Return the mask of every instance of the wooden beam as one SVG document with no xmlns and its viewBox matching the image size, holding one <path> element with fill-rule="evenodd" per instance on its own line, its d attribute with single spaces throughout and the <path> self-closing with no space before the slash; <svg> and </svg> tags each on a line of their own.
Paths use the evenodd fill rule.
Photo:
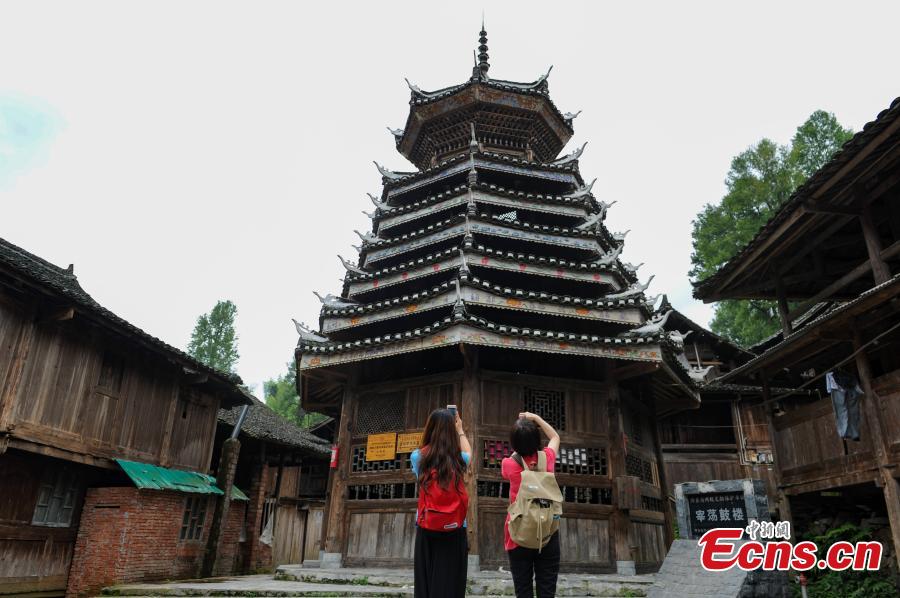
<svg viewBox="0 0 900 598">
<path fill-rule="evenodd" d="M 881 256 L 882 248 L 881 242 L 877 228 L 872 218 L 871 207 L 869 204 L 864 204 L 860 218 L 860 222 L 876 286 L 885 282 L 892 277 L 888 266 Z"/>
<path fill-rule="evenodd" d="M 863 415 L 866 419 L 871 436 L 871 442 L 879 468 L 892 536 L 894 547 L 900 546 L 900 485 L 890 469 L 887 447 L 882 428 L 882 419 L 880 415 L 883 411 L 878 403 L 879 399 L 872 388 L 872 380 L 871 369 L 867 353 L 862 348 L 864 344 L 859 328 L 854 326 L 854 348 L 856 352 L 856 363 L 861 385 L 864 391 L 864 395 L 861 399 L 863 410 Z M 900 566 L 900 551 L 895 550 L 895 558 Z"/>
<path fill-rule="evenodd" d="M 783 280 L 776 268 L 773 273 L 776 291 L 777 305 L 778 312 L 783 331 L 783 337 L 790 335 L 793 330 L 789 316 L 789 309 Z"/>
<path fill-rule="evenodd" d="M 872 262 L 867 260 L 831 284 L 809 299 L 801 303 L 792 311 L 788 315 L 789 319 L 793 320 L 804 313 L 812 306 L 819 302 L 827 299 L 853 282 L 866 274 L 872 269 Z M 878 252 L 882 260 L 888 260 L 900 254 L 900 241 L 896 241 L 889 247 Z"/>
<path fill-rule="evenodd" d="M 620 381 L 652 373 L 659 369 L 659 364 L 646 362 L 636 362 L 631 364 L 612 369 L 611 374 L 615 380 L 619 380 Z"/>
<path fill-rule="evenodd" d="M 44 323 L 68 321 L 72 320 L 75 315 L 75 308 L 71 306 L 56 309 L 48 313 L 41 318 L 40 322 Z"/>
<path fill-rule="evenodd" d="M 860 213 L 860 209 L 853 207 L 819 205 L 814 202 L 808 200 L 802 204 L 803 210 L 809 213 L 814 214 L 844 215 L 851 216 L 858 216 Z"/>
</svg>

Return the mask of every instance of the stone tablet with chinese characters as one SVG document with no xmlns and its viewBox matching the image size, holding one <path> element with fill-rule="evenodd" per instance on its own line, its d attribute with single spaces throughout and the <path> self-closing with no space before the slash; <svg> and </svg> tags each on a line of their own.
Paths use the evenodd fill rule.
<svg viewBox="0 0 900 598">
<path fill-rule="evenodd" d="M 688 482 L 675 485 L 675 491 L 678 531 L 681 538 L 699 539 L 705 532 L 717 528 L 746 528 L 752 521 L 765 522 L 771 521 L 764 481 L 751 479 L 732 480 L 701 482 Z"/>
</svg>

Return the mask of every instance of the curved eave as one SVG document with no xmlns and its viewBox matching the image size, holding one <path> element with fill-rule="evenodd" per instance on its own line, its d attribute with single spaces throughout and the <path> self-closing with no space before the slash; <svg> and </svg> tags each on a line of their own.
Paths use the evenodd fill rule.
<svg viewBox="0 0 900 598">
<path fill-rule="evenodd" d="M 590 212 L 587 202 L 582 200 L 558 201 L 549 197 L 537 197 L 533 194 L 525 194 L 517 195 L 513 192 L 488 191 L 483 188 L 475 188 L 470 192 L 468 186 L 459 186 L 450 191 L 439 194 L 400 208 L 388 210 L 379 210 L 372 220 L 380 235 L 394 227 L 432 216 L 451 209 L 465 207 L 470 197 L 478 204 L 489 205 L 505 209 L 522 210 L 575 218 L 587 218 Z"/>
<path fill-rule="evenodd" d="M 585 183 L 580 173 L 577 160 L 561 164 L 534 162 L 491 152 L 481 152 L 474 155 L 474 166 L 476 170 L 491 171 L 528 177 L 561 183 L 581 186 Z M 460 154 L 443 161 L 433 167 L 391 179 L 383 176 L 382 181 L 384 188 L 382 195 L 382 200 L 389 200 L 459 174 L 467 172 L 472 168 L 473 162 L 469 154 Z"/>
<path fill-rule="evenodd" d="M 483 81 L 470 80 L 466 83 L 435 92 L 413 93 L 403 135 L 396 140 L 396 145 L 399 152 L 412 161 L 417 141 L 423 125 L 433 119 L 468 105 L 477 103 L 496 104 L 515 109 L 531 112 L 542 118 L 559 141 L 559 148 L 562 149 L 574 133 L 571 121 L 567 120 L 546 93 L 546 87 L 528 89 L 526 84 L 487 80 Z"/>
<path fill-rule="evenodd" d="M 624 278 L 616 265 L 602 265 L 590 262 L 576 262 L 493 250 L 485 247 L 467 245 L 463 253 L 468 266 L 492 269 L 557 279 L 608 286 L 614 293 L 622 290 L 628 285 L 623 285 Z M 442 272 L 448 272 L 459 268 L 462 259 L 458 249 L 452 248 L 415 261 L 364 275 L 348 273 L 346 278 L 349 297 L 364 296 L 366 293 L 416 280 Z"/>
<path fill-rule="evenodd" d="M 298 346 L 298 363 L 300 371 L 385 357 L 453 345 L 464 344 L 562 354 L 580 355 L 601 358 L 660 363 L 663 359 L 662 336 L 621 338 L 539 330 L 501 325 L 470 316 L 446 317 L 442 322 L 415 330 L 360 341 L 305 344 Z"/>
<path fill-rule="evenodd" d="M 506 288 L 481 279 L 465 276 L 460 289 L 462 302 L 467 306 L 474 306 L 532 313 L 542 315 L 634 326 L 644 323 L 649 312 L 640 297 L 612 300 L 586 299 L 540 292 Z M 354 307 L 334 309 L 323 308 L 320 319 L 320 328 L 324 334 L 351 329 L 358 327 L 453 306 L 457 300 L 455 285 L 445 282 L 428 291 Z"/>
</svg>

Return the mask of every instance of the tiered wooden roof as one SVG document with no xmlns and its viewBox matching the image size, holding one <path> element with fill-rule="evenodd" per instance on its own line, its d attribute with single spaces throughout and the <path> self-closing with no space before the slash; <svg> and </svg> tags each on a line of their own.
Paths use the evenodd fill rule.
<svg viewBox="0 0 900 598">
<path fill-rule="evenodd" d="M 549 99 L 546 76 L 533 83 L 521 84 L 487 78 L 486 55 L 467 83 L 428 94 L 414 87 L 406 131 L 396 131 L 398 149 L 421 169 L 416 172 L 394 172 L 377 164 L 384 186 L 379 196 L 372 196 L 372 232 L 356 232 L 361 240 L 356 263 L 340 258 L 347 272 L 340 296 L 324 296 L 318 331 L 299 325 L 298 363 L 302 372 L 458 344 L 648 362 L 669 373 L 668 384 L 697 399 L 690 372 L 674 357 L 683 347 L 666 332 L 645 291 L 649 283 L 637 280 L 636 268 L 620 261 L 625 236 L 609 232 L 604 223 L 609 204 L 596 199 L 580 173 L 579 162 L 584 146 L 562 157 L 557 156 L 573 133 L 572 117 L 561 115 Z"/>
</svg>

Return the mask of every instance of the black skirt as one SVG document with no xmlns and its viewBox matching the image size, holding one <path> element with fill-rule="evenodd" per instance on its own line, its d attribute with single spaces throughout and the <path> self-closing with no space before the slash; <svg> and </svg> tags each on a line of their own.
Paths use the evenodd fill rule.
<svg viewBox="0 0 900 598">
<path fill-rule="evenodd" d="M 465 528 L 447 532 L 440 532 L 417 528 L 414 553 L 414 594 L 416 598 L 464 598 L 466 589 L 468 548 Z"/>
</svg>

